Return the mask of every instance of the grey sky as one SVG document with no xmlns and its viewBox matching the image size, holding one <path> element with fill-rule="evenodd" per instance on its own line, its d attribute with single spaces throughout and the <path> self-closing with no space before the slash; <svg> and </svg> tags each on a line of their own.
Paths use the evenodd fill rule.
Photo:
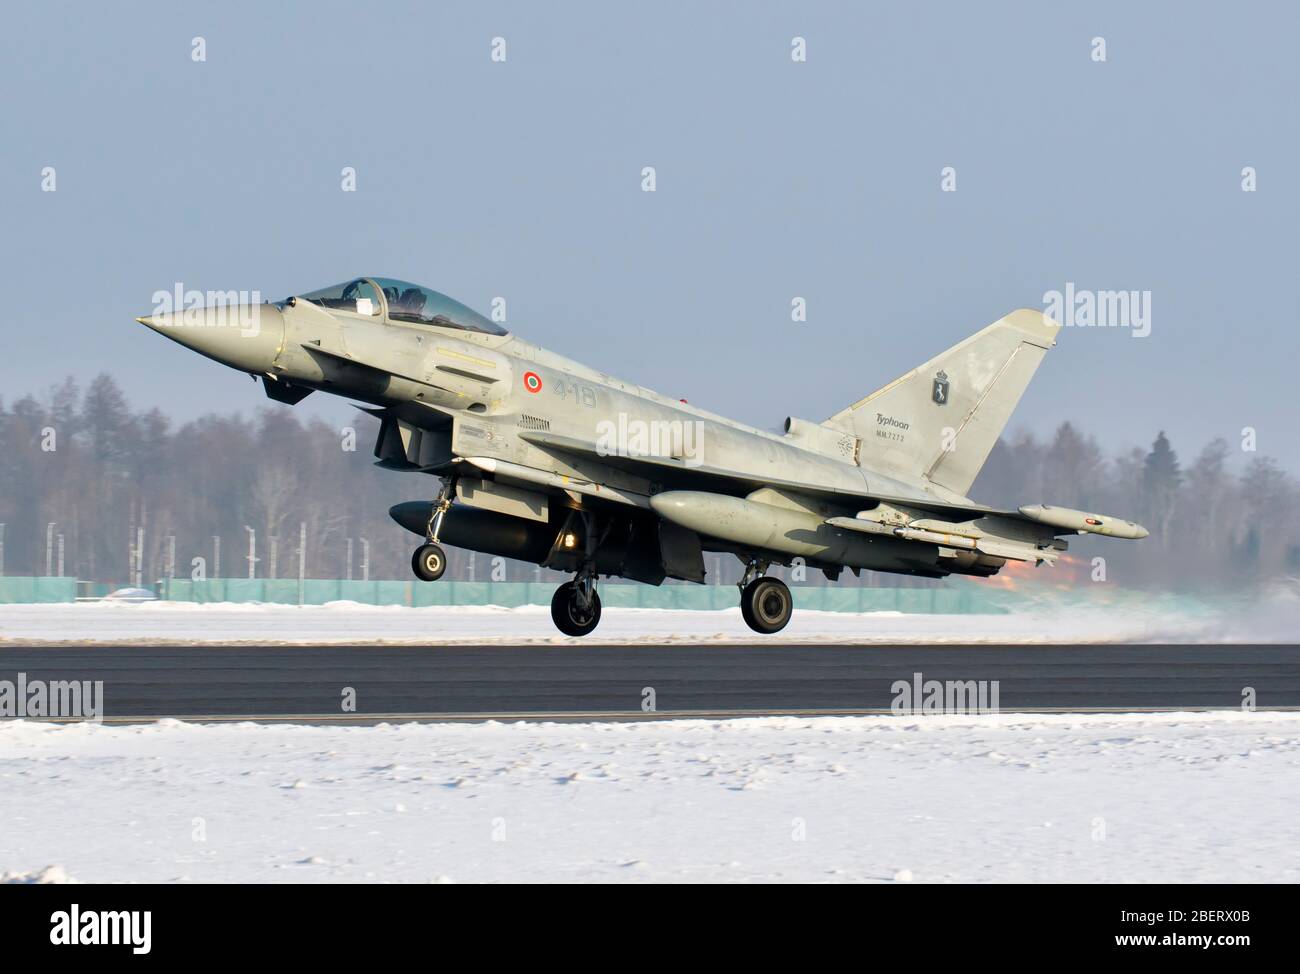
<svg viewBox="0 0 1300 974">
<path fill-rule="evenodd" d="M 136 405 L 163 405 L 178 418 L 264 406 L 254 383 L 163 340 L 135 323 L 158 288 L 256 289 L 273 299 L 365 273 L 402 277 L 442 290 L 485 313 L 493 296 L 506 297 L 511 328 L 544 345 L 625 378 L 768 428 L 789 413 L 820 420 L 1015 307 L 1042 307 L 1044 291 L 1065 288 L 1151 290 L 1151 336 L 1135 340 L 1126 329 L 1065 329 L 1011 424 L 1044 433 L 1069 418 L 1113 449 L 1146 443 L 1163 426 L 1186 459 L 1215 435 L 1237 444 L 1243 425 L 1258 428 L 1260 449 L 1297 470 L 1296 331 L 1297 14 L 1281 5 L 1086 4 L 1069 11 L 1056 4 L 418 4 L 21 4 L 9 10 L 0 40 L 2 253 L 8 294 L 0 388 L 6 402 L 72 374 L 115 373 Z M 342 419 L 347 406 L 317 394 L 296 408 Z M 790 321 L 792 297 L 808 299 L 808 323 Z M 358 192 L 339 191 L 342 167 L 357 168 Z M 807 38 L 808 63 L 790 61 L 793 36 Z M 641 192 L 641 167 L 657 167 L 657 192 Z M 1241 192 L 1242 167 L 1257 168 L 1258 192 Z M 492 37 L 507 39 L 507 63 L 489 60 Z M 942 167 L 956 167 L 957 192 L 940 192 Z M 57 192 L 41 192 L 43 166 L 57 168 Z M 207 62 L 190 60 L 193 36 L 206 38 Z M 1090 60 L 1092 37 L 1106 38 L 1106 63 Z"/>
</svg>

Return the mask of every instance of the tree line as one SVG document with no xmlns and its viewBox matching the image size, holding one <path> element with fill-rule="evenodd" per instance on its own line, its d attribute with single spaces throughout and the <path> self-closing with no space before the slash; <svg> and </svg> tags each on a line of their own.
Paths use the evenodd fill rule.
<svg viewBox="0 0 1300 974">
<path fill-rule="evenodd" d="M 313 417 L 302 419 L 289 407 L 269 404 L 251 416 L 210 414 L 177 426 L 159 409 L 134 410 L 111 375 L 100 374 L 84 388 L 69 378 L 42 398 L 30 395 L 0 405 L 0 517 L 5 575 L 38 575 L 57 570 L 61 537 L 63 574 L 89 580 L 129 585 L 136 571 L 146 585 L 164 576 L 173 560 L 177 577 L 190 577 L 198 564 L 208 577 L 246 577 L 250 527 L 256 536 L 256 577 L 297 577 L 301 526 L 305 525 L 304 563 L 309 578 L 407 578 L 415 539 L 387 517 L 391 504 L 435 493 L 436 479 L 376 469 L 371 452 L 378 421 L 360 412 L 344 431 Z M 1199 589 L 1250 587 L 1300 573 L 1300 484 L 1272 458 L 1215 439 L 1186 462 L 1161 431 L 1147 448 L 1106 456 L 1096 439 L 1066 421 L 1045 441 L 1023 431 L 999 440 L 971 495 L 996 507 L 1042 502 L 1136 519 L 1151 529 L 1150 538 L 1134 543 L 1084 537 L 1071 539 L 1071 553 L 1096 571 L 1091 558 L 1101 555 L 1107 582 L 1156 588 Z M 532 580 L 542 577 L 535 566 L 508 562 L 494 567 L 487 556 L 450 551 L 449 578 Z M 734 558 L 711 560 L 706 565 L 730 582 L 741 568 Z M 864 584 L 920 584 L 925 582 L 863 573 Z M 822 581 L 820 572 L 808 572 L 808 582 Z"/>
</svg>

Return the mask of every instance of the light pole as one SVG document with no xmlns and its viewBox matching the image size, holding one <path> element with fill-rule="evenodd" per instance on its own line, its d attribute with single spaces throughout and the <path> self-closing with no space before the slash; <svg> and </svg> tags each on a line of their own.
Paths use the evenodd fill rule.
<svg viewBox="0 0 1300 974">
<path fill-rule="evenodd" d="M 369 581 L 370 563 L 370 542 L 366 539 L 362 538 L 360 541 L 362 549 L 362 561 L 361 565 L 362 573 L 362 581 Z"/>
<path fill-rule="evenodd" d="M 53 556 L 54 532 L 55 522 L 48 522 L 46 534 L 46 563 L 45 574 L 47 577 L 51 575 L 53 570 Z"/>
<path fill-rule="evenodd" d="M 305 578 L 306 556 L 305 548 L 306 540 L 306 529 L 305 522 L 300 522 L 299 550 L 298 567 L 298 604 L 303 606 L 305 599 Z"/>
<path fill-rule="evenodd" d="M 249 534 L 249 548 L 247 557 L 248 567 L 248 579 L 255 579 L 255 565 L 258 560 L 256 556 L 256 534 L 255 529 L 245 524 L 244 528 Z"/>
</svg>

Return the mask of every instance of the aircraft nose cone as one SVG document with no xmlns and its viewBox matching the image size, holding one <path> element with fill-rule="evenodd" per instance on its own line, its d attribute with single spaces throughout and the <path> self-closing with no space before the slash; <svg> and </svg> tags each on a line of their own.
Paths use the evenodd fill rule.
<svg viewBox="0 0 1300 974">
<path fill-rule="evenodd" d="M 192 350 L 230 367 L 253 373 L 262 373 L 270 369 L 283 343 L 284 323 L 280 309 L 268 304 L 243 304 L 209 308 L 201 308 L 137 317 L 139 323 Z"/>
</svg>

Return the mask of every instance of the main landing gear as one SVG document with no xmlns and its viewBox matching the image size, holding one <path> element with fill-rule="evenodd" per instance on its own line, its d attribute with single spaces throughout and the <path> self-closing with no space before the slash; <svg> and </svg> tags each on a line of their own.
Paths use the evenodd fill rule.
<svg viewBox="0 0 1300 974">
<path fill-rule="evenodd" d="M 426 581 L 435 581 L 442 577 L 446 569 L 447 561 L 445 553 L 437 541 L 446 512 L 450 509 L 456 490 L 455 478 L 449 477 L 444 480 L 439 494 L 433 505 L 426 531 L 427 542 L 416 549 L 412 557 L 412 569 L 417 578 Z"/>
<path fill-rule="evenodd" d="M 588 568 L 583 568 L 574 580 L 563 584 L 554 593 L 551 604 L 552 619 L 557 628 L 566 635 L 578 637 L 587 635 L 595 629 L 601 618 L 601 602 L 595 588 L 595 573 Z"/>
<path fill-rule="evenodd" d="M 595 567 L 596 554 L 599 544 L 598 528 L 595 517 L 590 511 L 583 509 L 577 515 L 581 520 L 580 536 L 583 553 L 578 562 L 578 569 L 573 581 L 561 585 L 554 593 L 551 604 L 551 613 L 554 624 L 565 635 L 577 637 L 585 636 L 595 629 L 601 619 L 601 602 L 596 590 L 597 573 Z M 575 547 L 579 540 L 566 532 L 562 536 L 569 547 Z"/>
<path fill-rule="evenodd" d="M 741 591 L 740 606 L 744 620 L 751 629 L 762 634 L 772 634 L 781 630 L 789 623 L 793 610 L 793 599 L 789 589 L 780 579 L 763 575 L 769 565 L 767 561 L 752 560 L 746 564 L 746 569 L 738 585 Z"/>
</svg>

